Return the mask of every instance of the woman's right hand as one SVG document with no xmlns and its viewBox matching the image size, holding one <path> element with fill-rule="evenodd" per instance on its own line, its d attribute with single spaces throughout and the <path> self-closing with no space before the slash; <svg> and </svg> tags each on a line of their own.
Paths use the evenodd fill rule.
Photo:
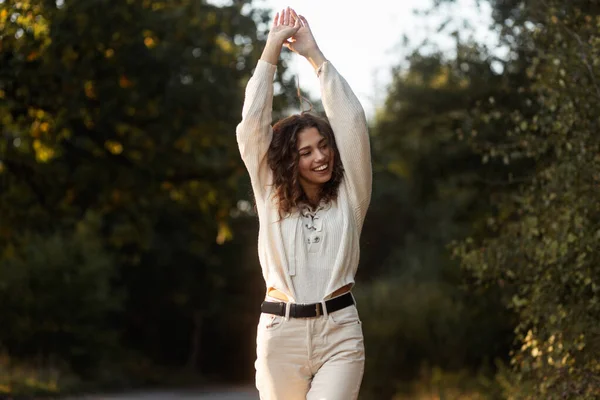
<svg viewBox="0 0 600 400">
<path fill-rule="evenodd" d="M 273 65 L 277 65 L 282 47 L 301 27 L 301 21 L 292 17 L 292 12 L 289 7 L 283 10 L 275 16 L 272 27 L 268 35 L 266 45 L 262 52 L 261 59 Z"/>
<path fill-rule="evenodd" d="M 292 10 L 288 7 L 286 8 L 276 14 L 273 23 L 272 27 L 268 35 L 267 41 L 273 41 L 280 46 L 283 46 L 289 38 L 296 34 L 301 27 L 301 23 L 298 19 L 293 17 Z"/>
</svg>

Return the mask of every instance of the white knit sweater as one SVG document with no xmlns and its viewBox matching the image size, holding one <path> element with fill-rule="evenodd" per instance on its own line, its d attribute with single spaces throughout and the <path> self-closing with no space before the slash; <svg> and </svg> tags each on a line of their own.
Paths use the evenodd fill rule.
<svg viewBox="0 0 600 400">
<path fill-rule="evenodd" d="M 272 170 L 268 167 L 266 157 L 273 133 L 271 125 L 272 119 L 273 79 L 277 67 L 260 59 L 247 86 L 241 121 L 237 128 L 237 140 L 242 158 L 249 172 L 257 207 L 260 225 L 258 241 L 259 258 L 267 289 L 275 288 L 286 294 L 291 302 L 306 303 L 319 302 L 344 285 L 353 283 L 359 260 L 359 240 L 365 215 L 371 198 L 372 176 L 370 149 L 366 119 L 361 105 L 345 80 L 329 62 L 325 62 L 317 71 L 320 81 L 322 100 L 327 117 L 332 127 L 345 171 L 339 188 L 338 199 L 312 213 L 298 210 L 282 220 L 279 215 L 272 185 Z"/>
</svg>

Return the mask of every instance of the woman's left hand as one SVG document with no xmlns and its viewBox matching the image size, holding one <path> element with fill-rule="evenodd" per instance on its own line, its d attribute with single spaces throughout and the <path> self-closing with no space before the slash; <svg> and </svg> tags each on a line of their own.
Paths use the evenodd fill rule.
<svg viewBox="0 0 600 400">
<path fill-rule="evenodd" d="M 291 10 L 291 17 L 300 22 L 301 26 L 293 36 L 287 41 L 283 43 L 287 48 L 296 53 L 307 58 L 314 58 L 315 54 L 320 52 L 320 50 L 313 35 L 307 20 L 304 16 L 299 15 L 293 10 Z"/>
</svg>

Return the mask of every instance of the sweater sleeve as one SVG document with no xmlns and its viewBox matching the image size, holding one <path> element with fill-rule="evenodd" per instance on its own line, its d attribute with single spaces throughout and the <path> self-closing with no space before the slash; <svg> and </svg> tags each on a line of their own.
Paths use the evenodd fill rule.
<svg viewBox="0 0 600 400">
<path fill-rule="evenodd" d="M 272 173 L 267 164 L 267 152 L 270 145 L 273 133 L 271 125 L 273 97 L 273 80 L 276 66 L 260 59 L 256 68 L 246 87 L 245 98 L 242 113 L 242 120 L 236 128 L 236 137 L 242 159 L 249 173 L 253 190 L 257 205 L 260 210 L 267 200 L 267 187 L 271 182 Z"/>
<path fill-rule="evenodd" d="M 351 204 L 354 210 L 356 221 L 362 226 L 371 197 L 372 187 L 372 171 L 370 146 L 366 119 L 364 111 L 359 101 L 344 78 L 338 72 L 331 63 L 326 61 L 317 71 L 320 81 L 322 100 L 326 115 L 332 127 L 344 169 L 344 178 L 348 187 Z"/>
</svg>

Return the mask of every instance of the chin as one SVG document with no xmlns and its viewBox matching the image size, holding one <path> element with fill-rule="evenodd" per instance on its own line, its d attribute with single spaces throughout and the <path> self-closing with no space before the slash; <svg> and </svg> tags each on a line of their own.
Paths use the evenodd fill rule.
<svg viewBox="0 0 600 400">
<path fill-rule="evenodd" d="M 327 176 L 318 177 L 315 181 L 321 184 L 324 184 L 328 182 L 332 179 L 332 174 L 330 174 Z"/>
</svg>

